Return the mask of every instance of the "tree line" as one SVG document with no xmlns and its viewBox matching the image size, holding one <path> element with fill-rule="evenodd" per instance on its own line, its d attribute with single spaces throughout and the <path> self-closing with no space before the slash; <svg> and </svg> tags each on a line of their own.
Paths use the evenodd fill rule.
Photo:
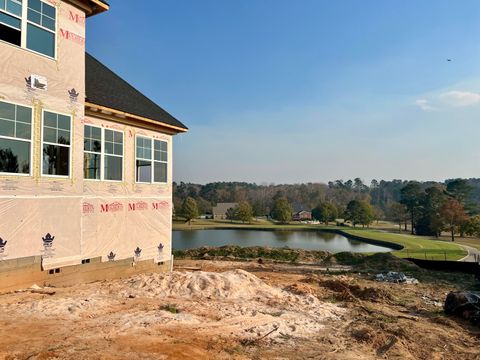
<svg viewBox="0 0 480 360">
<path fill-rule="evenodd" d="M 411 231 L 417 234 L 438 236 L 442 231 L 448 231 L 452 234 L 459 233 L 463 235 L 480 235 L 479 205 L 480 201 L 480 179 L 453 179 L 442 182 L 421 182 L 397 180 L 390 181 L 374 180 L 367 186 L 360 178 L 346 181 L 338 180 L 327 184 L 317 183 L 282 185 L 233 182 L 220 182 L 203 185 L 184 183 L 173 183 L 173 200 L 177 214 L 181 213 L 187 197 L 195 201 L 197 213 L 212 213 L 212 207 L 221 202 L 234 202 L 242 204 L 241 209 L 232 209 L 229 215 L 230 219 L 238 219 L 249 222 L 252 217 L 267 215 L 282 222 L 290 222 L 292 211 L 311 210 L 314 218 L 327 224 L 341 217 L 355 225 L 367 226 L 376 220 L 384 219 L 396 222 L 401 230 L 406 230 L 409 223 Z"/>
</svg>

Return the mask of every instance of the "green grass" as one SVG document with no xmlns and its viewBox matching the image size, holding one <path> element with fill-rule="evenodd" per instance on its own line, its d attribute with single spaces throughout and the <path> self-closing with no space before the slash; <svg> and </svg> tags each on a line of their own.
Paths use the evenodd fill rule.
<svg viewBox="0 0 480 360">
<path fill-rule="evenodd" d="M 342 232 L 346 235 L 350 235 L 355 236 L 369 240 L 392 243 L 402 246 L 403 250 L 393 250 L 392 254 L 403 259 L 407 257 L 414 258 L 432 260 L 458 260 L 466 256 L 467 252 L 460 246 L 454 243 L 443 240 L 436 240 L 430 237 L 416 236 L 369 229 L 338 226 L 312 225 L 299 223 L 279 224 L 264 220 L 260 221 L 254 221 L 250 224 L 243 224 L 240 222 L 234 222 L 218 220 L 194 220 L 191 225 L 183 222 L 173 222 L 173 230 L 225 229 L 234 228 L 243 228 L 253 230 L 309 230 Z M 480 249 L 480 240 L 457 238 L 459 243 L 463 243 Z M 478 244 L 474 242 L 478 240 Z"/>
<path fill-rule="evenodd" d="M 466 256 L 467 252 L 457 244 L 440 240 L 435 240 L 428 237 L 415 236 L 404 234 L 397 234 L 366 229 L 341 229 L 344 233 L 372 240 L 384 241 L 400 245 L 404 247 L 402 250 L 392 251 L 392 254 L 398 257 L 404 258 L 408 257 L 415 258 L 433 260 L 458 260 Z"/>
</svg>

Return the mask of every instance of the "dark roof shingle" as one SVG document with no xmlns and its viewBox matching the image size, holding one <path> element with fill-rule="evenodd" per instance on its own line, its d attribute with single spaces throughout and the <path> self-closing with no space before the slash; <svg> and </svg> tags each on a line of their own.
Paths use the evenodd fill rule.
<svg viewBox="0 0 480 360">
<path fill-rule="evenodd" d="M 88 53 L 86 53 L 85 65 L 86 77 L 86 101 L 92 103 L 153 120 L 162 123 L 188 130 L 186 126 L 148 98 Z"/>
</svg>

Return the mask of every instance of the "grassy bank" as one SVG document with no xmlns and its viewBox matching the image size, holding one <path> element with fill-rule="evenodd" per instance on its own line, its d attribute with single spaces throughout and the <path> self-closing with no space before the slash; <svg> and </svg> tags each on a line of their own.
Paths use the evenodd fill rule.
<svg viewBox="0 0 480 360">
<path fill-rule="evenodd" d="M 266 221 L 254 221 L 250 224 L 244 224 L 236 222 L 211 220 L 196 220 L 190 225 L 183 222 L 174 222 L 173 227 L 174 230 L 227 229 L 271 230 L 322 230 L 339 232 L 351 237 L 364 240 L 373 243 L 389 243 L 402 247 L 402 249 L 391 251 L 395 256 L 403 258 L 407 257 L 432 260 L 458 260 L 466 256 L 467 252 L 457 244 L 445 241 L 432 239 L 428 237 L 414 236 L 406 234 L 397 234 L 388 232 L 369 229 L 318 225 L 300 224 L 289 224 L 281 225 Z"/>
<path fill-rule="evenodd" d="M 467 252 L 461 247 L 454 243 L 432 239 L 427 237 L 415 236 L 404 234 L 397 234 L 372 230 L 366 229 L 341 229 L 345 234 L 368 240 L 377 240 L 401 245 L 404 249 L 391 252 L 396 256 L 403 258 L 407 257 L 434 260 L 458 260 L 466 256 Z"/>
</svg>

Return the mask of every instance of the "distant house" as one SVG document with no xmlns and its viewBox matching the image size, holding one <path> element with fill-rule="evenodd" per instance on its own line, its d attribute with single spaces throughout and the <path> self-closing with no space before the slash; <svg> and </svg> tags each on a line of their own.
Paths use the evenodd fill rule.
<svg viewBox="0 0 480 360">
<path fill-rule="evenodd" d="M 312 220 L 312 214 L 310 211 L 302 210 L 297 212 L 292 215 L 292 220 L 297 221 Z"/>
<path fill-rule="evenodd" d="M 231 209 L 235 208 L 238 204 L 239 203 L 218 203 L 217 206 L 213 207 L 213 219 L 218 220 L 226 219 L 227 217 L 226 215 L 228 210 Z"/>
</svg>

